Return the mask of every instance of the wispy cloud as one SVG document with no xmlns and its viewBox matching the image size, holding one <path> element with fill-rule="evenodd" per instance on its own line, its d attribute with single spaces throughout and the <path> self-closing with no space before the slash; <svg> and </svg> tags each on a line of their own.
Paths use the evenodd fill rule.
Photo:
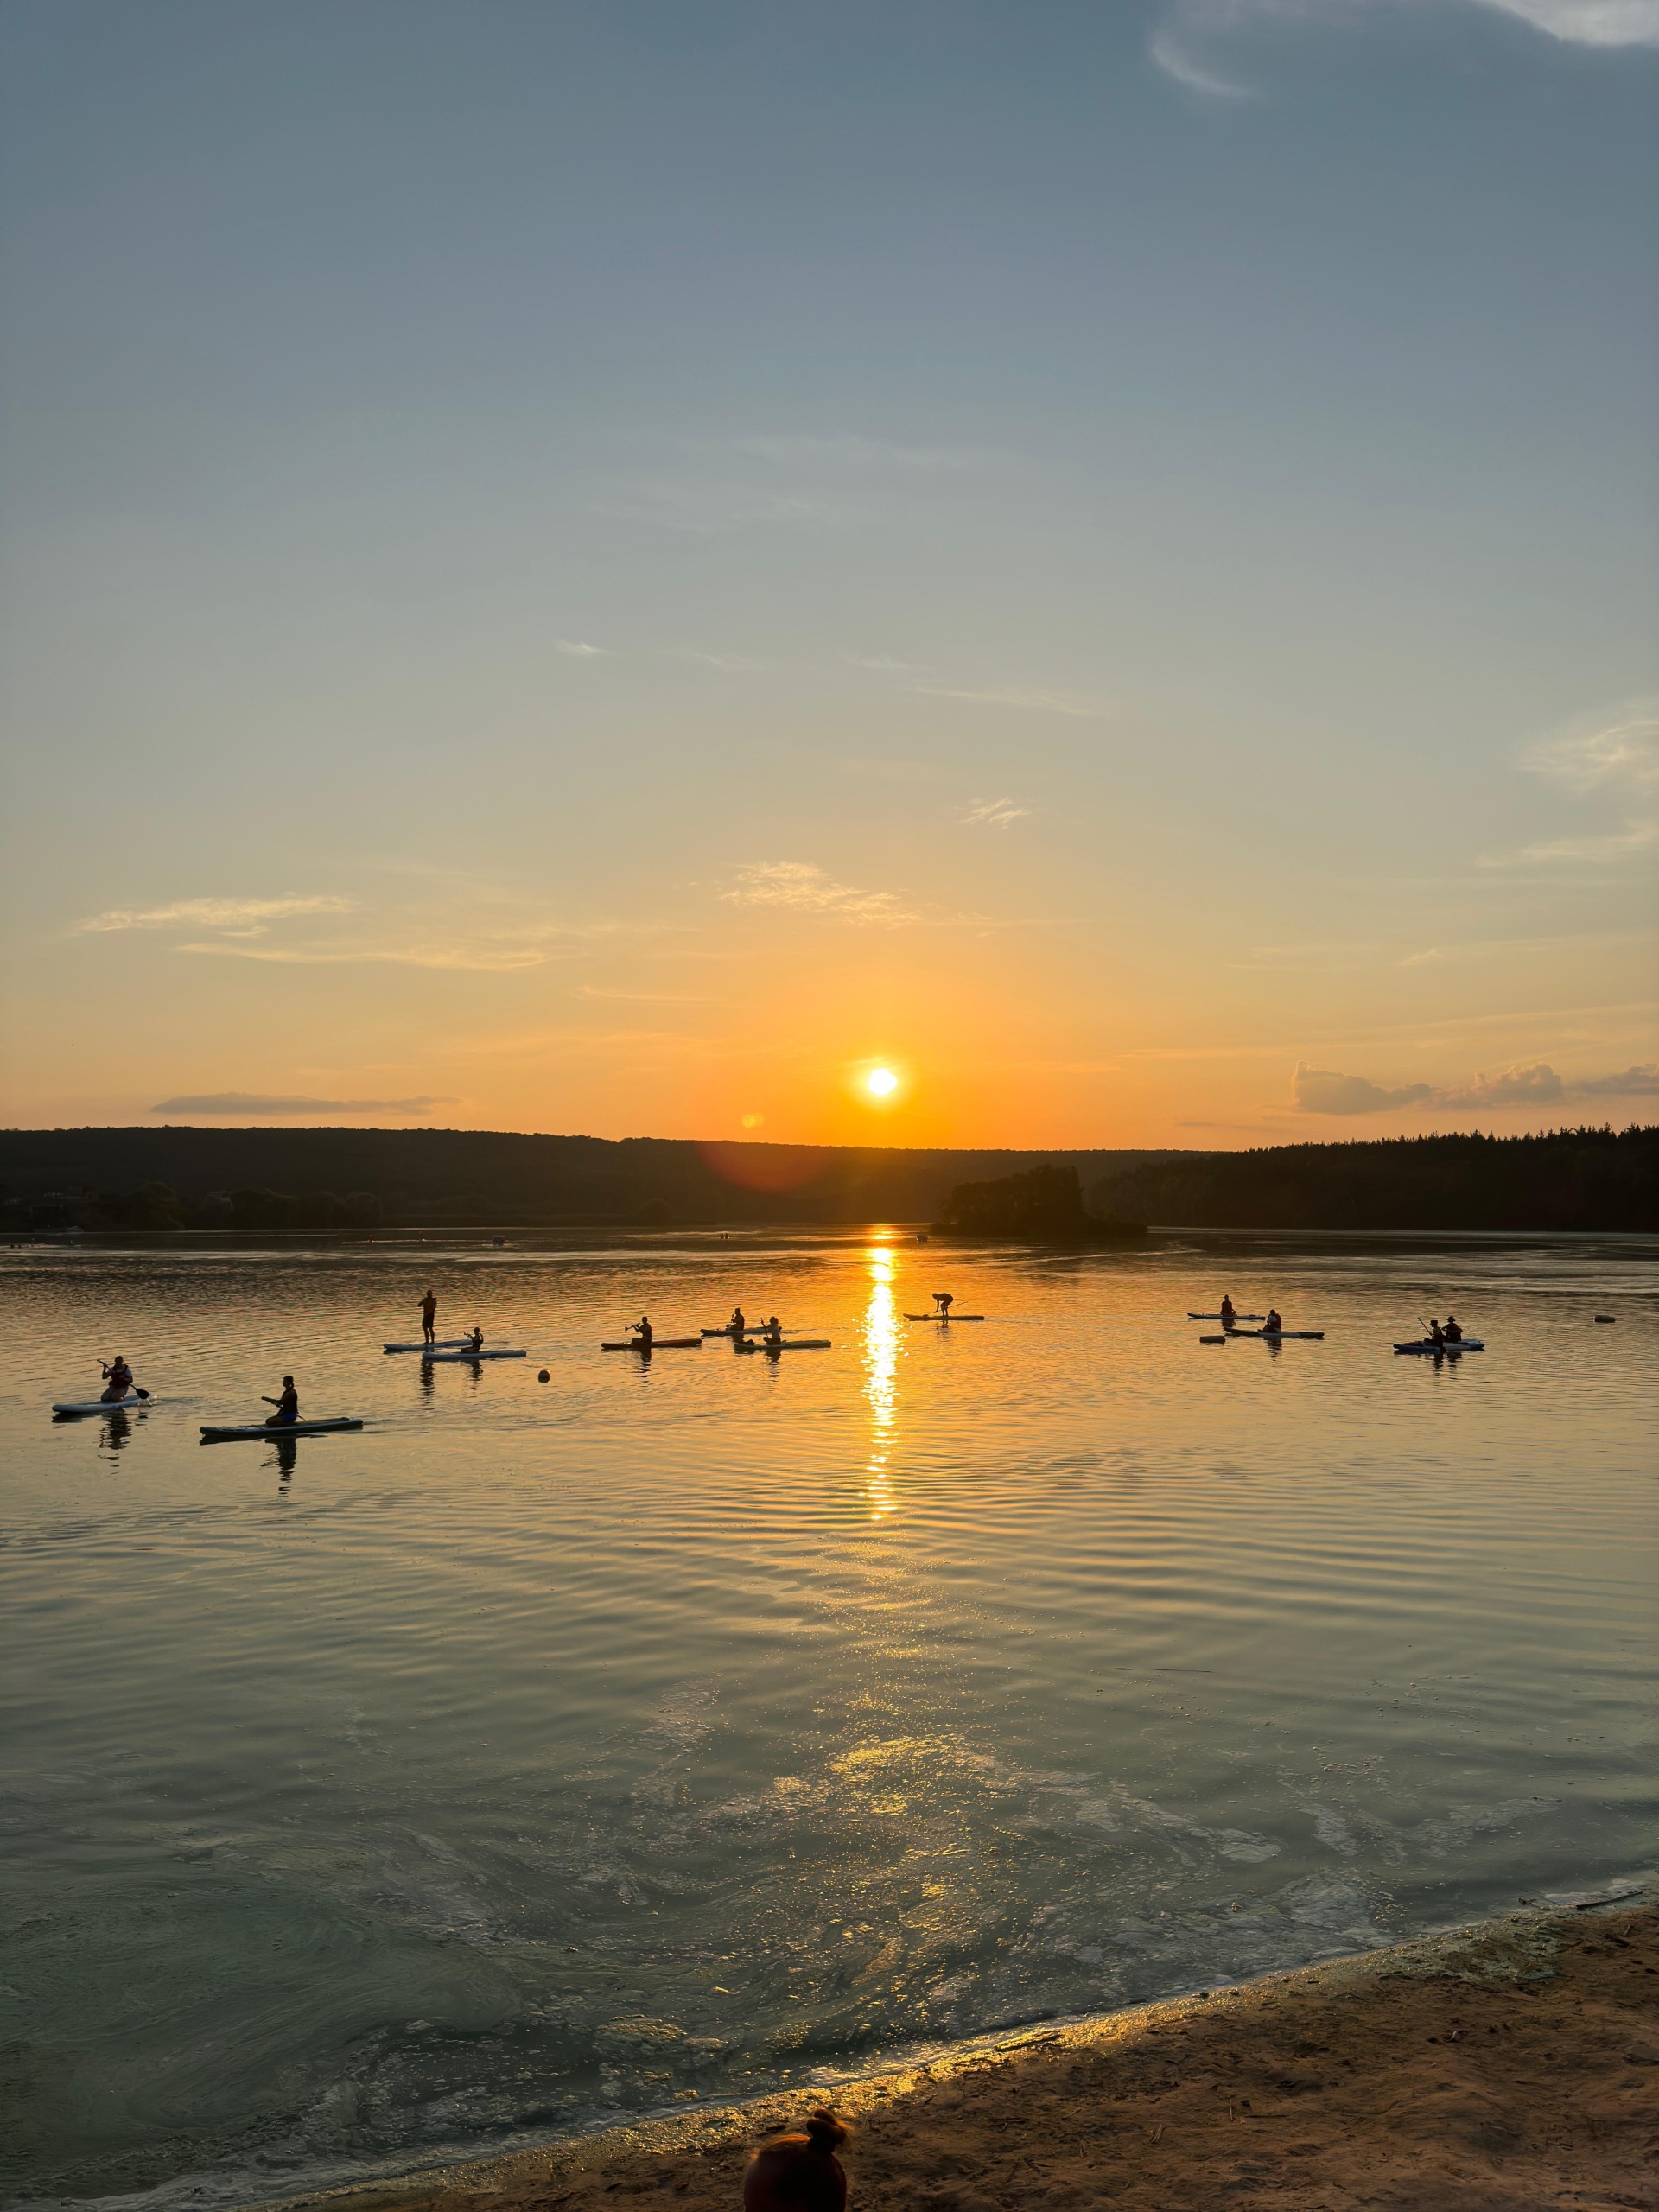
<svg viewBox="0 0 1659 2212">
<path fill-rule="evenodd" d="M 1017 820 L 1029 817 L 1032 810 L 1005 798 L 975 802 L 957 817 L 965 825 L 1006 829 Z"/>
<path fill-rule="evenodd" d="M 1174 0 L 1148 39 L 1147 55 L 1156 67 L 1186 91 L 1202 99 L 1224 104 L 1255 99 L 1256 92 L 1213 59 L 1219 46 L 1236 51 L 1237 41 L 1255 29 L 1274 25 L 1338 25 L 1396 3 L 1398 0 Z M 1556 41 L 1592 48 L 1614 48 L 1659 45 L 1659 0 L 1427 0 L 1447 13 L 1472 9 L 1521 22 Z"/>
<path fill-rule="evenodd" d="M 1105 711 L 1101 703 L 1083 695 L 1065 691 L 1015 686 L 979 689 L 919 684 L 908 687 L 915 694 L 972 703 L 1047 713 L 1082 719 L 1100 719 Z"/>
<path fill-rule="evenodd" d="M 177 1114 L 238 1117 L 267 1117 L 323 1114 L 391 1113 L 405 1116 L 425 1117 L 435 1107 L 461 1103 L 453 1097 L 423 1096 L 401 1099 L 341 1099 L 228 1091 L 213 1094 L 186 1095 L 165 1099 L 149 1109 L 154 1115 Z"/>
<path fill-rule="evenodd" d="M 73 924 L 75 933 L 108 932 L 179 926 L 212 928 L 242 935 L 262 934 L 270 921 L 297 916 L 352 912 L 354 902 L 346 898 L 329 896 L 301 897 L 289 896 L 275 899 L 200 898 L 179 900 L 152 907 L 109 909 Z"/>
<path fill-rule="evenodd" d="M 1522 765 L 1534 772 L 1584 792 L 1608 786 L 1640 788 L 1659 784 L 1659 706 L 1650 700 L 1632 702 L 1612 715 L 1580 722 L 1535 742 L 1523 756 Z"/>
<path fill-rule="evenodd" d="M 1205 68 L 1193 60 L 1170 27 L 1165 25 L 1154 32 L 1148 44 L 1148 57 L 1160 70 L 1188 91 L 1202 98 L 1232 102 L 1253 99 L 1259 97 L 1251 87 L 1242 85 Z"/>
<path fill-rule="evenodd" d="M 859 925 L 899 925 L 919 921 L 921 915 L 906 907 L 893 893 L 842 884 L 816 864 L 793 861 L 753 863 L 738 869 L 735 885 L 721 895 L 728 902 L 741 906 L 779 907 Z"/>
<path fill-rule="evenodd" d="M 1623 830 L 1614 832 L 1544 841 L 1508 853 L 1478 855 L 1476 866 L 1487 870 L 1576 865 L 1602 868 L 1615 866 L 1633 855 L 1651 849 L 1659 840 L 1659 823 L 1647 820 L 1629 822 Z"/>
<path fill-rule="evenodd" d="M 599 646 L 585 641 L 560 639 L 555 640 L 556 651 L 565 656 L 584 659 L 616 657 L 613 650 Z"/>
<path fill-rule="evenodd" d="M 504 973 L 538 967 L 563 953 L 567 957 L 585 948 L 577 943 L 557 949 L 545 938 L 531 941 L 463 944 L 435 942 L 397 943 L 372 941 L 353 945 L 327 942 L 265 946 L 218 940 L 182 943 L 173 949 L 182 954 L 237 958 L 284 966 L 358 966 L 384 964 L 480 973 Z"/>
<path fill-rule="evenodd" d="M 764 667 L 763 662 L 742 655 L 728 652 L 715 652 L 700 650 L 688 650 L 677 654 L 676 658 L 691 661 L 726 672 L 756 672 Z"/>
<path fill-rule="evenodd" d="M 647 1004 L 715 1006 L 730 1002 L 704 995 L 631 991 L 584 984 L 576 987 L 574 995 L 588 1000 Z"/>
</svg>

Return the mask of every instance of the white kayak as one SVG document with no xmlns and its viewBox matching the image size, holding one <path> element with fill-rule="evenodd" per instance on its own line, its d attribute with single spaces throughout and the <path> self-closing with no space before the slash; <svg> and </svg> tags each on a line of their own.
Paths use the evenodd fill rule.
<svg viewBox="0 0 1659 2212">
<path fill-rule="evenodd" d="M 303 1421 L 268 1426 L 264 1421 L 245 1424 L 201 1425 L 200 1434 L 204 1440 L 222 1440 L 273 1438 L 361 1429 L 365 1421 L 357 1418 L 337 1417 L 314 1421 Z"/>
<path fill-rule="evenodd" d="M 468 1339 L 435 1339 L 429 1344 L 423 1340 L 416 1343 L 385 1343 L 382 1350 L 387 1354 L 419 1352 L 460 1346 L 468 1343 Z"/>
<path fill-rule="evenodd" d="M 478 1350 L 428 1351 L 423 1355 L 424 1364 L 442 1362 L 464 1362 L 524 1358 L 528 1355 L 524 1350 L 482 1348 Z"/>
<path fill-rule="evenodd" d="M 87 1402 L 54 1402 L 52 1411 L 56 1415 L 93 1415 L 156 1403 L 154 1395 L 134 1393 L 118 1400 L 100 1400 Z"/>
<path fill-rule="evenodd" d="M 1393 1346 L 1396 1354 L 1444 1355 L 1457 1355 L 1467 1351 L 1482 1351 L 1485 1349 L 1484 1340 L 1467 1337 L 1436 1345 L 1430 1340 L 1424 1339 L 1397 1343 Z"/>
</svg>

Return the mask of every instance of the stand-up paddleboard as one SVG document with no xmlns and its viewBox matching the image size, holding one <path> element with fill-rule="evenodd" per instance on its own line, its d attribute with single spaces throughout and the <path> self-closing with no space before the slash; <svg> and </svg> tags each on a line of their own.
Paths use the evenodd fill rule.
<svg viewBox="0 0 1659 2212">
<path fill-rule="evenodd" d="M 760 1336 L 765 1333 L 766 1325 L 757 1322 L 746 1325 L 741 1331 L 734 1330 L 730 1324 L 713 1328 L 705 1326 L 700 1329 L 700 1335 L 705 1338 L 722 1337 Z"/>
<path fill-rule="evenodd" d="M 1234 1329 L 1228 1333 L 1236 1337 L 1259 1338 L 1270 1341 L 1297 1340 L 1324 1340 L 1325 1332 L 1255 1329 Z"/>
<path fill-rule="evenodd" d="M 774 1354 L 795 1349 L 832 1349 L 830 1340 L 796 1339 L 775 1344 L 768 1343 L 764 1340 L 739 1342 L 734 1348 L 741 1352 Z"/>
<path fill-rule="evenodd" d="M 988 1318 L 982 1314 L 957 1313 L 953 1312 L 948 1314 L 929 1313 L 906 1313 L 905 1317 L 907 1320 L 914 1322 L 933 1322 L 945 1324 L 955 1321 L 983 1321 Z"/>
<path fill-rule="evenodd" d="M 701 1336 L 695 1338 L 654 1338 L 648 1344 L 636 1338 L 617 1342 L 601 1342 L 601 1349 L 606 1351 L 628 1351 L 645 1352 L 664 1349 L 702 1348 L 703 1340 Z"/>
<path fill-rule="evenodd" d="M 1395 1353 L 1441 1356 L 1456 1356 L 1468 1351 L 1484 1351 L 1484 1340 L 1466 1337 L 1460 1339 L 1436 1345 L 1430 1340 L 1422 1339 L 1395 1344 Z"/>
<path fill-rule="evenodd" d="M 1189 1319 L 1220 1320 L 1224 1318 L 1218 1313 L 1193 1313 L 1189 1311 L 1186 1316 Z M 1234 1313 L 1233 1318 L 1235 1321 L 1261 1321 L 1266 1319 L 1264 1314 Z"/>
<path fill-rule="evenodd" d="M 429 1343 L 424 1340 L 414 1343 L 385 1343 L 383 1347 L 384 1353 L 410 1353 L 459 1347 L 467 1343 L 469 1339 L 435 1339 Z"/>
<path fill-rule="evenodd" d="M 54 1402 L 51 1409 L 55 1416 L 81 1416 L 99 1414 L 153 1404 L 156 1401 L 152 1393 L 133 1393 L 114 1401 L 69 1402 Z"/>
<path fill-rule="evenodd" d="M 283 1437 L 362 1429 L 365 1424 L 362 1419 L 339 1417 L 314 1421 L 305 1421 L 268 1426 L 264 1423 L 202 1425 L 200 1430 L 202 1440 L 214 1441 L 256 1439 L 271 1440 Z"/>
<path fill-rule="evenodd" d="M 423 1364 L 441 1362 L 467 1362 L 525 1358 L 528 1353 L 523 1349 L 500 1349 L 483 1348 L 479 1350 L 430 1351 L 424 1353 Z"/>
</svg>

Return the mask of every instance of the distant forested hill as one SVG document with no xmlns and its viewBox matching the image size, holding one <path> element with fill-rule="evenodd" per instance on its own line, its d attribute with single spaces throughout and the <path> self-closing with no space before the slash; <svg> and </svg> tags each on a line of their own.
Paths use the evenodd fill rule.
<svg viewBox="0 0 1659 2212">
<path fill-rule="evenodd" d="M 1344 1230 L 1659 1230 L 1659 1126 L 1626 1129 L 1585 1128 L 1510 1138 L 1452 1135 L 1329 1145 L 1299 1145 L 1232 1154 L 1179 1154 L 1109 1173 L 1091 1187 L 1095 1211 L 1165 1225 Z"/>
<path fill-rule="evenodd" d="M 567 1223 L 768 1223 L 931 1220 L 956 1184 L 1052 1162 L 1073 1166 L 1088 1180 L 1166 1155 L 1135 1151 L 899 1150 L 434 1130 L 141 1128 L 0 1132 L 0 1197 L 12 1226 L 113 1228 L 219 1227 L 256 1232 L 292 1228 L 453 1224 L 520 1226 Z"/>
</svg>

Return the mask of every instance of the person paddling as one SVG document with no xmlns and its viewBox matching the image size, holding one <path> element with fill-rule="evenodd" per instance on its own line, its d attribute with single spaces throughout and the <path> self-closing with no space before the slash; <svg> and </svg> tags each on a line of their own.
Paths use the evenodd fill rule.
<svg viewBox="0 0 1659 2212">
<path fill-rule="evenodd" d="M 133 1391 L 132 1372 L 122 1355 L 117 1355 L 111 1363 L 105 1365 L 100 1363 L 101 1370 L 106 1380 L 106 1388 L 101 1395 L 101 1402 L 110 1403 L 121 1402 Z"/>
<path fill-rule="evenodd" d="M 780 1322 L 775 1313 L 768 1319 L 762 1334 L 764 1344 L 772 1348 L 781 1348 L 783 1335 Z"/>
<path fill-rule="evenodd" d="M 475 1325 L 463 1341 L 463 1349 L 475 1354 L 482 1350 L 484 1343 L 484 1336 L 481 1329 Z"/>
<path fill-rule="evenodd" d="M 1236 1316 L 1236 1310 L 1230 1294 L 1224 1294 L 1220 1301 L 1219 1317 L 1224 1327 L 1230 1328 Z"/>
<path fill-rule="evenodd" d="M 946 1291 L 932 1293 L 932 1299 L 939 1318 L 948 1321 L 950 1308 L 954 1302 L 954 1294 Z"/>
<path fill-rule="evenodd" d="M 276 1406 L 276 1412 L 266 1418 L 264 1425 L 271 1427 L 293 1425 L 297 1422 L 299 1416 L 299 1403 L 294 1378 L 290 1374 L 283 1376 L 281 1395 L 276 1398 L 263 1397 L 261 1402 Z"/>
<path fill-rule="evenodd" d="M 628 1325 L 631 1332 L 637 1338 L 639 1348 L 649 1351 L 652 1342 L 652 1327 L 648 1316 L 642 1316 L 638 1322 Z"/>
<path fill-rule="evenodd" d="M 1270 1308 L 1263 1324 L 1262 1332 L 1264 1336 L 1281 1334 L 1283 1330 L 1282 1319 L 1276 1308 Z"/>
<path fill-rule="evenodd" d="M 1431 1318 L 1428 1328 L 1427 1342 L 1437 1349 L 1442 1347 L 1447 1340 L 1446 1333 L 1438 1319 Z"/>
<path fill-rule="evenodd" d="M 435 1341 L 435 1319 L 438 1301 L 434 1288 L 429 1287 L 421 1302 L 420 1307 L 423 1340 L 429 1344 Z"/>
<path fill-rule="evenodd" d="M 746 1319 L 741 1306 L 736 1306 L 727 1327 L 734 1338 L 740 1338 L 745 1335 L 747 1332 Z"/>
<path fill-rule="evenodd" d="M 1443 1325 L 1444 1338 L 1448 1344 L 1459 1343 L 1463 1340 L 1463 1332 L 1455 1316 L 1449 1312 Z"/>
</svg>

